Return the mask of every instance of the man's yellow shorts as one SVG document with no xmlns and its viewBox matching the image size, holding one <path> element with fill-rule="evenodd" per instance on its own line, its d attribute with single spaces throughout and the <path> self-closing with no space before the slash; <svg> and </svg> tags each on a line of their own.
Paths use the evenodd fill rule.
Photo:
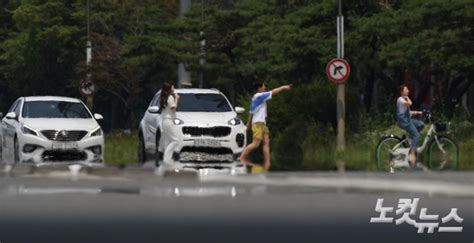
<svg viewBox="0 0 474 243">
<path fill-rule="evenodd" d="M 264 135 L 269 135 L 269 130 L 265 123 L 261 122 L 259 122 L 252 124 L 252 126 L 253 138 L 257 139 L 262 140 Z"/>
</svg>

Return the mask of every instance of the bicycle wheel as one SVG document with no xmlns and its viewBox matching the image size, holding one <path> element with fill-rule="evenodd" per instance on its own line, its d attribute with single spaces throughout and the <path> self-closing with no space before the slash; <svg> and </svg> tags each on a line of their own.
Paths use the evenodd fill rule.
<svg viewBox="0 0 474 243">
<path fill-rule="evenodd" d="M 377 146 L 376 151 L 376 160 L 377 166 L 379 170 L 389 171 L 390 170 L 391 162 L 391 153 L 393 148 L 402 141 L 401 139 L 395 136 L 391 136 L 389 137 L 385 137 L 381 139 Z"/>
<path fill-rule="evenodd" d="M 431 169 L 438 170 L 454 170 L 458 169 L 459 163 L 459 151 L 458 147 L 454 141 L 448 137 L 444 136 L 437 136 L 439 143 L 439 145 L 434 138 L 430 143 L 428 150 L 428 157 L 429 155 L 428 165 Z"/>
</svg>

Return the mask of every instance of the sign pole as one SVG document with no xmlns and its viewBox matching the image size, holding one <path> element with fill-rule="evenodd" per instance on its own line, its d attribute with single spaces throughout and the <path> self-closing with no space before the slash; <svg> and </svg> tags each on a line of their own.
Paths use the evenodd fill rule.
<svg viewBox="0 0 474 243">
<path fill-rule="evenodd" d="M 92 44 L 90 38 L 90 0 L 87 0 L 87 35 L 86 54 L 86 64 L 88 68 L 87 77 L 86 76 L 87 82 L 91 82 L 91 78 L 92 74 L 90 72 L 90 68 L 92 56 Z M 91 111 L 93 110 L 93 95 L 87 96 L 86 103 L 86 104 Z"/>
<path fill-rule="evenodd" d="M 336 151 L 338 155 L 337 162 L 336 160 L 338 171 L 343 173 L 345 170 L 345 162 L 342 156 L 345 150 L 345 91 L 345 87 L 344 83 L 337 84 L 337 144 Z M 342 9 L 341 0 L 339 0 L 339 14 L 337 18 L 337 48 L 338 58 L 344 58 L 344 18 L 342 14 Z"/>
<path fill-rule="evenodd" d="M 186 66 L 184 62 L 180 62 L 178 65 L 177 72 L 177 82 L 176 87 L 179 88 L 188 86 L 188 87 L 192 86 L 191 78 L 191 74 L 186 68 Z M 192 5 L 192 1 L 190 0 L 179 0 L 179 11 L 178 18 L 183 18 L 187 12 L 188 13 L 190 10 Z"/>
</svg>

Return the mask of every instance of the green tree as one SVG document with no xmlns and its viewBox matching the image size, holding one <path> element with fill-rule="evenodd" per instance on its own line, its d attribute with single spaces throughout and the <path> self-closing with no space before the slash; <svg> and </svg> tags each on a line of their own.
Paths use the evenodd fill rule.
<svg viewBox="0 0 474 243">
<path fill-rule="evenodd" d="M 3 8 L 3 13 L 12 13 L 4 17 L 11 18 L 12 22 L 7 21 L 7 30 L 0 45 L 0 70 L 4 85 L 8 87 L 10 94 L 14 96 L 37 95 L 53 94 L 52 89 L 57 94 L 73 95 L 75 90 L 73 86 L 73 69 L 80 56 L 78 50 L 81 33 L 77 25 L 77 21 L 73 16 L 75 1 L 24 1 L 18 3 L 11 1 L 9 6 L 15 9 Z"/>
<path fill-rule="evenodd" d="M 159 88 L 162 82 L 174 79 L 176 64 L 174 51 L 178 43 L 171 27 L 176 16 L 163 11 L 174 5 L 175 1 L 165 1 L 143 0 L 138 2 L 130 0 L 119 1 L 108 0 L 95 2 L 91 10 L 91 39 L 93 46 L 93 56 L 91 65 L 87 66 L 84 60 L 77 65 L 76 72 L 80 79 L 85 79 L 87 72 L 92 73 L 92 78 L 99 88 L 95 104 L 102 110 L 109 111 L 103 104 L 110 104 L 112 99 L 118 101 L 117 107 L 123 107 L 124 112 L 116 114 L 125 117 L 123 125 L 129 128 L 135 128 L 139 117 L 149 99 Z M 83 10 L 79 15 L 84 15 Z"/>
</svg>

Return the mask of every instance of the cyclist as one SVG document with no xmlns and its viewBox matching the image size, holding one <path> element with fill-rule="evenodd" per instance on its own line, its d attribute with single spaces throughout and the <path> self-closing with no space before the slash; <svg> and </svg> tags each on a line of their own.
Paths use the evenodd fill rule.
<svg viewBox="0 0 474 243">
<path fill-rule="evenodd" d="M 415 169 L 416 167 L 417 150 L 420 133 L 424 127 L 424 123 L 419 120 L 413 119 L 411 117 L 416 115 L 420 115 L 424 114 L 420 111 L 411 111 L 409 107 L 413 105 L 413 103 L 409 97 L 409 88 L 405 85 L 401 85 L 399 88 L 399 92 L 400 96 L 397 100 L 397 125 L 401 128 L 407 131 L 411 140 L 409 155 L 409 161 L 412 168 Z"/>
</svg>

